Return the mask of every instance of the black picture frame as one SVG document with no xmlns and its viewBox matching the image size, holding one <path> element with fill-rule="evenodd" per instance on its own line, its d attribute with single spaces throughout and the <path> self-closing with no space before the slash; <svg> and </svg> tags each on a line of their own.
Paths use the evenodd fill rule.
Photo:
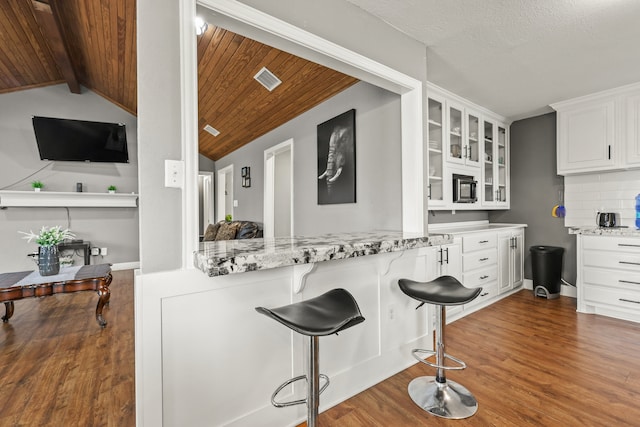
<svg viewBox="0 0 640 427">
<path fill-rule="evenodd" d="M 335 204 L 356 203 L 356 133 L 355 120 L 356 110 L 352 109 L 322 123 L 317 126 L 317 159 L 318 173 L 317 196 L 319 205 Z"/>
</svg>

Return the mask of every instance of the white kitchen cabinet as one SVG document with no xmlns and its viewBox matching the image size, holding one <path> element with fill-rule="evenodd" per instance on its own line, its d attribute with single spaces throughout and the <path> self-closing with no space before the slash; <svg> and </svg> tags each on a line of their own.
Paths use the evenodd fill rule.
<svg viewBox="0 0 640 427">
<path fill-rule="evenodd" d="M 450 244 L 435 246 L 427 248 L 427 280 L 433 280 L 440 276 L 447 275 L 452 276 L 462 282 L 462 265 L 460 237 Z M 462 310 L 462 306 L 450 306 L 446 308 L 446 316 L 453 316 Z"/>
<path fill-rule="evenodd" d="M 638 90 L 630 93 L 626 98 L 627 120 L 627 133 L 626 156 L 625 155 L 626 164 L 631 167 L 640 167 L 640 90 Z"/>
<path fill-rule="evenodd" d="M 593 313 L 632 321 L 640 322 L 640 237 L 594 236 L 578 235 L 577 311 L 584 313 Z"/>
<path fill-rule="evenodd" d="M 427 195 L 429 210 L 509 209 L 508 126 L 506 119 L 430 83 L 427 87 L 428 95 L 428 111 L 429 153 Z M 477 203 L 453 203 L 453 178 L 454 174 L 470 176 L 477 180 Z"/>
<path fill-rule="evenodd" d="M 484 140 L 482 178 L 480 186 L 482 187 L 482 206 L 490 208 L 493 207 L 501 207 L 508 208 L 509 192 L 508 183 L 509 179 L 508 164 L 508 139 L 506 126 L 501 123 L 491 120 L 485 119 L 483 123 L 483 142 Z"/>
<path fill-rule="evenodd" d="M 434 246 L 427 248 L 428 253 L 427 254 L 427 280 L 432 280 L 443 275 L 450 275 L 461 281 L 462 277 L 461 246 L 458 239 L 453 242 L 454 243 L 438 246 Z"/>
<path fill-rule="evenodd" d="M 428 204 L 431 209 L 438 206 L 444 206 L 446 194 L 446 187 L 443 179 L 445 170 L 444 163 L 446 149 L 444 140 L 445 112 L 445 99 L 434 95 L 428 99 L 428 177 L 427 194 Z"/>
<path fill-rule="evenodd" d="M 502 232 L 498 234 L 498 247 L 499 293 L 503 293 L 521 286 L 523 282 L 524 250 L 523 246 L 524 242 L 524 232 L 521 228 L 517 230 Z"/>
<path fill-rule="evenodd" d="M 462 264 L 461 268 L 463 285 L 467 287 L 483 287 L 480 296 L 470 303 L 447 311 L 447 322 L 454 321 L 468 314 L 485 307 L 517 290 L 523 283 L 524 237 L 524 224 L 499 224 L 475 223 L 440 224 L 428 226 L 430 231 L 452 234 L 462 245 Z"/>
<path fill-rule="evenodd" d="M 640 168 L 640 84 L 634 84 L 550 105 L 557 111 L 557 171 L 559 175 Z"/>
</svg>

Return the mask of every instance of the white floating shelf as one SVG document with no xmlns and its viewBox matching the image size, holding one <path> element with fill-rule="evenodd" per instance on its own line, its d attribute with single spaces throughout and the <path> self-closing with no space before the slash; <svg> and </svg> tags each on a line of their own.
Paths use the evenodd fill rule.
<svg viewBox="0 0 640 427">
<path fill-rule="evenodd" d="M 137 208 L 138 194 L 114 193 L 115 194 L 103 193 L 71 192 L 29 191 L 0 191 L 0 207 L 91 207 L 130 207 Z"/>
</svg>

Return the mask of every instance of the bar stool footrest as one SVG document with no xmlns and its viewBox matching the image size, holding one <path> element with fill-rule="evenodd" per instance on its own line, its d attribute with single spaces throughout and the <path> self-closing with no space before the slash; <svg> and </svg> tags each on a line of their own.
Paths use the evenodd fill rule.
<svg viewBox="0 0 640 427">
<path fill-rule="evenodd" d="M 285 402 L 280 402 L 276 401 L 276 396 L 285 388 L 289 385 L 295 382 L 302 380 L 307 380 L 307 375 L 301 375 L 290 379 L 281 384 L 274 392 L 271 397 L 271 401 L 272 405 L 278 408 L 286 407 L 291 406 L 307 403 L 308 398 Z M 318 375 L 322 381 L 323 380 L 326 382 L 320 387 L 319 394 L 321 394 L 329 385 L 330 381 L 327 375 L 323 374 Z"/>
<path fill-rule="evenodd" d="M 413 349 L 412 352 L 413 357 L 420 362 L 427 365 L 438 369 L 453 370 L 461 370 L 466 369 L 466 364 L 461 360 L 445 352 L 444 357 L 460 365 L 458 366 L 446 366 L 431 362 L 420 357 L 419 354 L 427 354 L 428 357 L 436 355 L 436 352 L 434 351 L 422 349 Z"/>
</svg>

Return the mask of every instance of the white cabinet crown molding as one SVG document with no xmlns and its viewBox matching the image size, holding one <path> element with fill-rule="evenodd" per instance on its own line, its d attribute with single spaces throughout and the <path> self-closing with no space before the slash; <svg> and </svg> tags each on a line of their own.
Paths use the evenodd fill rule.
<svg viewBox="0 0 640 427">
<path fill-rule="evenodd" d="M 105 193 L 72 192 L 30 191 L 0 191 L 0 208 L 13 207 L 104 207 L 137 208 L 138 194 L 116 193 L 113 194 Z"/>
<path fill-rule="evenodd" d="M 605 90 L 598 92 L 578 97 L 560 101 L 549 105 L 556 111 L 581 103 L 609 98 L 614 98 L 635 90 L 640 90 L 640 82 Z"/>
</svg>

